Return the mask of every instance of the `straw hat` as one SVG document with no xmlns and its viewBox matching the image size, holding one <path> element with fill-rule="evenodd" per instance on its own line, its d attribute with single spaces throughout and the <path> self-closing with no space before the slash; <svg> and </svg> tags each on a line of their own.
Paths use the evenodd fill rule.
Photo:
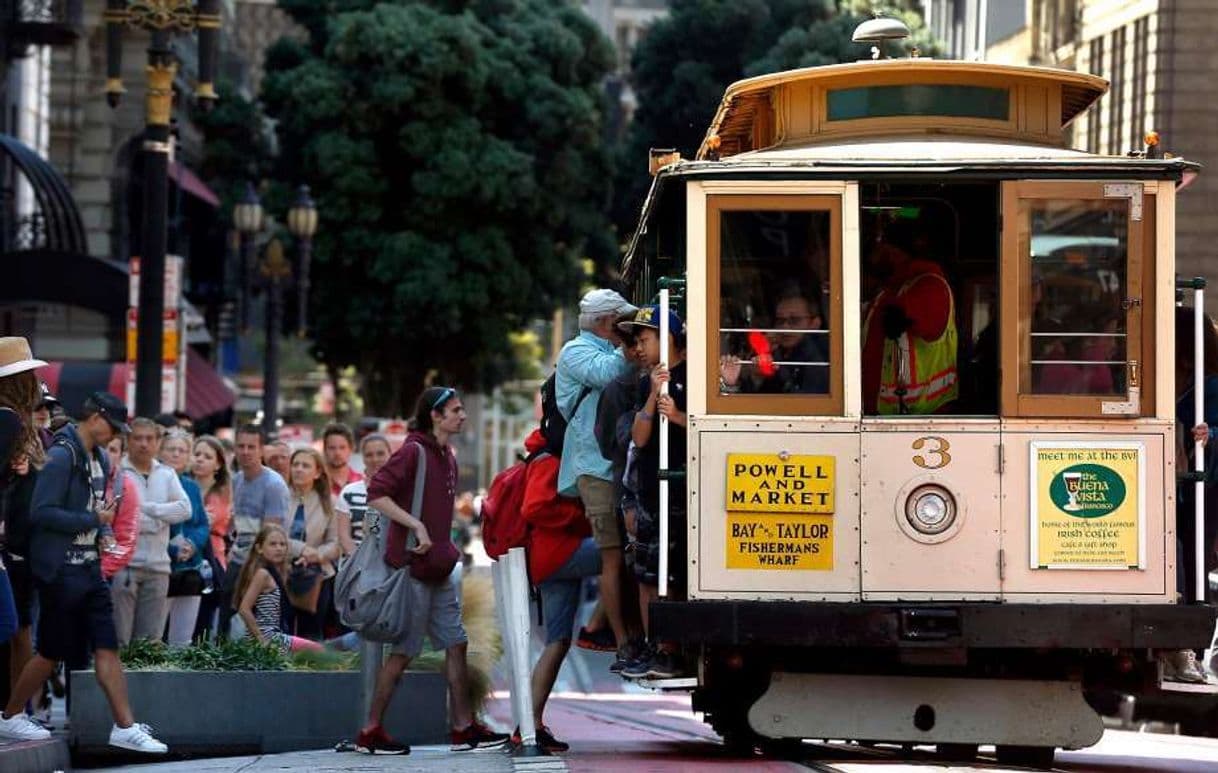
<svg viewBox="0 0 1218 773">
<path fill-rule="evenodd" d="M 34 359 L 28 341 L 23 337 L 0 337 L 0 378 L 7 377 L 48 365 L 45 361 Z"/>
</svg>

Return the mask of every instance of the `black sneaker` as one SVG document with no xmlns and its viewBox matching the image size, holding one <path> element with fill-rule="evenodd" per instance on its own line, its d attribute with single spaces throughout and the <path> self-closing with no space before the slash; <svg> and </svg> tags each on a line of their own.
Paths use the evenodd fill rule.
<svg viewBox="0 0 1218 773">
<path fill-rule="evenodd" d="M 656 656 L 653 653 L 647 652 L 624 666 L 620 672 L 620 676 L 626 679 L 638 679 L 647 678 L 651 671 L 653 662 Z"/>
<path fill-rule="evenodd" d="M 589 631 L 585 628 L 581 627 L 575 642 L 577 647 L 593 651 L 612 652 L 616 651 L 616 640 L 612 630 L 606 627 L 595 631 Z"/>
<path fill-rule="evenodd" d="M 671 679 L 679 677 L 685 674 L 684 662 L 680 655 L 667 652 L 659 652 L 651 659 L 645 679 Z"/>
<path fill-rule="evenodd" d="M 647 657 L 650 653 L 649 648 L 645 642 L 629 642 L 617 650 L 617 656 L 614 662 L 609 667 L 610 672 L 616 674 L 621 674 L 624 668 L 641 657 Z"/>
</svg>

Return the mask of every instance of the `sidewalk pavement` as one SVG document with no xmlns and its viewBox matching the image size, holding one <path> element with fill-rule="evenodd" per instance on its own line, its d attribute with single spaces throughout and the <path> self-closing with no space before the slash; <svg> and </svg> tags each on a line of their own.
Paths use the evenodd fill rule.
<svg viewBox="0 0 1218 773">
<path fill-rule="evenodd" d="M 92 769 L 112 773 L 266 773 L 286 771 L 308 771 L 312 773 L 391 771 L 395 773 L 497 773 L 561 773 L 567 769 L 562 761 L 554 757 L 530 759 L 514 758 L 501 748 L 473 751 L 453 752 L 444 746 L 414 746 L 409 756 L 369 755 L 352 752 L 338 753 L 331 750 L 310 751 L 268 755 L 204 759 L 130 765 Z"/>
</svg>

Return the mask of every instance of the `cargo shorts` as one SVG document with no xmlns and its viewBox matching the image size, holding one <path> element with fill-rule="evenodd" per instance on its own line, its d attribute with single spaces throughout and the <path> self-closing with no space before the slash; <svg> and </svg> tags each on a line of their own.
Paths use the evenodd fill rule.
<svg viewBox="0 0 1218 773">
<path fill-rule="evenodd" d="M 614 488 L 612 482 L 589 475 L 580 475 L 577 480 L 578 493 L 584 507 L 585 514 L 590 523 L 593 536 L 600 549 L 621 549 L 623 542 L 621 521 L 614 503 Z"/>
</svg>

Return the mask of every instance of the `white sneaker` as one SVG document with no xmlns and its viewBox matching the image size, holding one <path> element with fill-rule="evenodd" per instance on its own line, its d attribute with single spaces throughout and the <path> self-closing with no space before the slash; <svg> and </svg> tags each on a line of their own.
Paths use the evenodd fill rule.
<svg viewBox="0 0 1218 773">
<path fill-rule="evenodd" d="M 152 754 L 165 754 L 168 750 L 167 746 L 153 737 L 149 726 L 141 723 L 135 723 L 127 728 L 119 728 L 116 724 L 112 729 L 109 739 L 109 745 L 128 750 Z"/>
<path fill-rule="evenodd" d="M 37 723 L 22 711 L 12 717 L 5 719 L 0 713 L 0 738 L 12 740 L 45 740 L 51 738 L 51 732 Z"/>
</svg>

